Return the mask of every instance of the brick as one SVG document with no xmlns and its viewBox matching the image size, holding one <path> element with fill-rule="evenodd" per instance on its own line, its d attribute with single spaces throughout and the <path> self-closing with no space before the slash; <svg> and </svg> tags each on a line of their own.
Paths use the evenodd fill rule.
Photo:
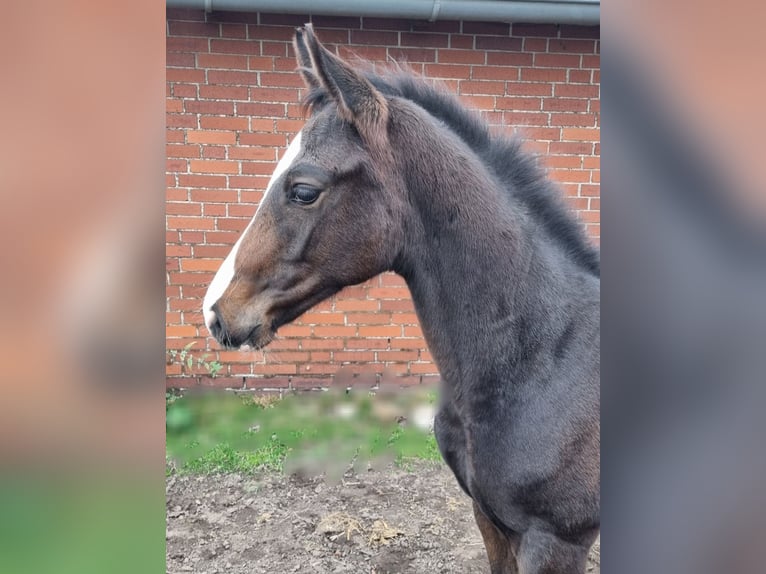
<svg viewBox="0 0 766 574">
<path fill-rule="evenodd" d="M 402 350 L 395 351 L 376 351 L 377 360 L 384 362 L 406 362 L 419 360 L 419 351 L 415 350 L 401 351 Z"/>
<path fill-rule="evenodd" d="M 276 131 L 281 132 L 285 132 L 290 134 L 294 134 L 298 132 L 302 129 L 306 122 L 299 120 L 277 119 L 276 122 Z"/>
<path fill-rule="evenodd" d="M 211 219 L 199 217 L 167 217 L 166 220 L 167 227 L 170 229 L 191 229 L 193 230 L 214 229 L 214 221 Z"/>
<path fill-rule="evenodd" d="M 209 259 L 200 259 L 197 258 L 193 259 L 180 259 L 182 271 L 207 271 L 216 272 L 220 267 L 221 263 L 219 260 Z"/>
<path fill-rule="evenodd" d="M 214 53 L 256 55 L 260 55 L 259 43 L 247 40 L 229 39 L 210 39 L 210 52 Z"/>
<path fill-rule="evenodd" d="M 350 44 L 357 44 L 381 46 L 395 46 L 399 45 L 399 33 L 392 31 L 384 31 L 364 29 L 360 30 L 352 30 L 350 36 Z"/>
<path fill-rule="evenodd" d="M 503 95 L 505 92 L 505 84 L 502 82 L 480 81 L 461 81 L 459 87 L 461 94 L 473 94 L 496 95 Z"/>
<path fill-rule="evenodd" d="M 414 312 L 410 313 L 396 313 L 391 316 L 391 323 L 395 324 L 410 325 L 415 325 L 419 324 L 419 320 L 416 314 Z"/>
<path fill-rule="evenodd" d="M 258 87 L 251 87 L 249 90 L 249 97 L 251 101 L 258 102 L 285 102 L 290 103 L 299 101 L 299 94 L 296 88 L 259 87 Z M 297 81 L 302 83 L 302 80 L 296 75 Z"/>
<path fill-rule="evenodd" d="M 277 42 L 261 41 L 261 55 L 265 56 L 288 57 L 288 44 L 284 42 Z"/>
<path fill-rule="evenodd" d="M 171 215 L 187 215 L 200 216 L 202 213 L 202 205 L 195 203 L 187 203 L 167 202 L 165 206 L 165 213 Z"/>
<path fill-rule="evenodd" d="M 196 158 L 200 157 L 200 146 L 194 145 L 178 145 L 172 144 L 170 145 L 166 145 L 166 154 L 168 158 Z"/>
<path fill-rule="evenodd" d="M 335 351 L 333 354 L 333 360 L 340 363 L 349 362 L 363 362 L 367 363 L 375 361 L 375 353 L 371 351 L 357 350 L 355 351 Z"/>
<path fill-rule="evenodd" d="M 360 338 L 361 337 L 382 338 L 395 337 L 401 336 L 402 332 L 402 327 L 394 325 L 378 325 L 376 326 L 360 326 L 358 329 Z M 319 328 L 316 326 L 315 331 Z"/>
<path fill-rule="evenodd" d="M 522 81 L 547 82 L 562 82 L 566 81 L 567 71 L 566 69 L 555 69 L 521 68 L 521 72 L 520 77 Z"/>
<path fill-rule="evenodd" d="M 551 126 L 584 127 L 594 127 L 596 124 L 596 118 L 594 114 L 568 113 L 554 113 L 550 115 L 550 120 L 549 122 Z"/>
<path fill-rule="evenodd" d="M 389 47 L 387 51 L 388 56 L 395 61 L 402 62 L 422 62 L 427 63 L 436 61 L 437 49 L 424 48 L 406 47 L 399 48 Z M 450 63 L 448 62 L 439 60 L 442 63 Z"/>
<path fill-rule="evenodd" d="M 170 82 L 189 83 L 201 83 L 205 81 L 205 74 L 204 70 L 200 70 L 187 68 L 166 68 L 166 81 Z"/>
<path fill-rule="evenodd" d="M 169 113 L 165 115 L 167 127 L 188 128 L 193 128 L 197 126 L 197 120 L 196 116 L 189 114 L 179 114 Z"/>
<path fill-rule="evenodd" d="M 505 82 L 510 79 L 515 81 L 518 77 L 518 70 L 513 68 L 496 66 L 471 66 L 471 77 L 475 80 L 493 80 Z"/>
<path fill-rule="evenodd" d="M 257 146 L 270 146 L 285 147 L 287 144 L 287 137 L 283 134 L 250 133 L 242 133 L 239 138 L 239 143 L 242 145 Z"/>
<path fill-rule="evenodd" d="M 391 323 L 391 315 L 386 313 L 350 313 L 346 315 L 349 324 L 364 325 L 370 325 L 387 324 Z"/>
<path fill-rule="evenodd" d="M 166 52 L 185 52 L 190 53 L 209 52 L 209 40 L 206 38 L 177 37 L 170 36 L 166 38 Z"/>
<path fill-rule="evenodd" d="M 475 44 L 477 50 L 493 50 L 516 51 L 521 51 L 523 42 L 520 38 L 509 37 L 477 36 Z"/>
<path fill-rule="evenodd" d="M 591 81 L 591 70 L 569 70 L 568 75 L 568 81 L 571 83 L 582 83 L 589 84 Z"/>
<path fill-rule="evenodd" d="M 516 36 L 552 37 L 557 36 L 558 30 L 558 26 L 554 24 L 539 24 L 517 23 L 513 23 L 511 30 L 511 35 Z"/>
<path fill-rule="evenodd" d="M 400 35 L 400 45 L 403 46 L 424 47 L 437 48 L 446 48 L 448 45 L 448 36 L 444 34 L 428 33 L 418 33 L 402 32 Z"/>
<path fill-rule="evenodd" d="M 334 306 L 337 311 L 376 311 L 382 308 L 381 305 L 382 302 L 375 300 L 344 299 L 336 301 Z"/>
<path fill-rule="evenodd" d="M 174 83 L 172 86 L 172 96 L 180 98 L 197 98 L 198 87 L 196 84 L 192 84 Z"/>
<path fill-rule="evenodd" d="M 229 246 L 211 245 L 195 245 L 193 249 L 193 253 L 195 257 L 206 258 L 214 258 L 219 259 L 219 263 L 227 256 L 231 249 Z"/>
<path fill-rule="evenodd" d="M 504 122 L 509 125 L 520 126 L 534 126 L 545 125 L 547 120 L 547 115 L 542 113 L 528 112 L 517 112 L 504 112 L 503 115 Z"/>
<path fill-rule="evenodd" d="M 548 156 L 543 159 L 545 166 L 552 168 L 582 168 L 582 158 L 579 156 Z"/>
<path fill-rule="evenodd" d="M 554 93 L 556 97 L 566 97 L 589 98 L 598 98 L 600 91 L 599 86 L 595 85 L 582 85 L 560 84 L 556 84 L 554 87 Z"/>
<path fill-rule="evenodd" d="M 533 66 L 533 55 L 528 53 L 514 52 L 487 52 L 486 59 L 488 65 L 505 66 Z M 476 68 L 476 71 L 480 70 L 482 68 Z"/>
<path fill-rule="evenodd" d="M 260 77 L 261 85 L 267 86 L 290 87 L 303 87 L 304 85 L 303 81 L 299 74 L 295 73 L 261 72 Z"/>
<path fill-rule="evenodd" d="M 563 38 L 550 38 L 548 44 L 548 51 L 552 53 L 557 53 L 559 52 L 566 53 L 591 54 L 595 52 L 596 41 L 592 40 L 582 40 Z"/>
<path fill-rule="evenodd" d="M 234 115 L 234 102 L 203 101 L 193 101 L 187 100 L 184 104 L 185 111 L 190 113 L 203 114 L 226 115 Z"/>
<path fill-rule="evenodd" d="M 588 109 L 588 101 L 583 99 L 563 98 L 555 98 L 547 98 L 543 99 L 543 110 L 548 111 L 586 112 Z"/>
<path fill-rule="evenodd" d="M 259 190 L 261 193 L 267 184 L 269 179 L 268 177 L 246 176 L 231 176 L 229 179 L 230 186 L 234 188 Z"/>
<path fill-rule="evenodd" d="M 240 166 L 239 162 L 231 161 L 203 160 L 191 160 L 190 163 L 191 171 L 197 173 L 221 173 L 236 174 L 240 172 Z"/>
<path fill-rule="evenodd" d="M 193 174 L 191 175 L 179 175 L 179 184 L 181 187 L 198 188 L 221 188 L 225 187 L 226 181 L 225 177 L 220 176 L 202 175 Z"/>
<path fill-rule="evenodd" d="M 206 189 L 191 189 L 191 201 L 197 201 L 201 203 L 212 202 L 227 203 L 237 201 L 237 192 L 233 190 L 221 189 L 208 190 Z"/>
<path fill-rule="evenodd" d="M 346 17 L 342 16 L 331 16 L 313 15 L 312 20 L 321 38 L 325 37 L 320 35 L 324 29 L 331 28 L 341 28 L 346 30 L 353 29 L 360 29 L 362 20 L 360 17 L 350 16 Z M 303 20 L 304 23 L 306 20 L 305 16 L 300 16 Z"/>
<path fill-rule="evenodd" d="M 268 348 L 265 351 L 268 362 L 273 363 L 279 362 L 282 363 L 287 363 L 304 362 L 309 361 L 310 357 L 309 353 L 305 351 L 273 351 Z"/>
<path fill-rule="evenodd" d="M 542 99 L 531 97 L 526 98 L 522 97 L 496 97 L 495 109 L 505 110 L 541 111 L 542 106 Z"/>
<path fill-rule="evenodd" d="M 408 296 L 407 298 L 401 299 L 387 299 L 374 302 L 379 305 L 381 311 L 392 311 L 394 314 L 402 312 L 410 312 L 414 310 L 414 305 Z"/>
<path fill-rule="evenodd" d="M 572 128 L 566 128 L 562 130 L 562 140 L 569 140 L 598 141 L 600 137 L 600 129 Z"/>
<path fill-rule="evenodd" d="M 284 116 L 285 109 L 284 104 L 256 103 L 237 103 L 237 113 L 240 115 L 265 116 L 280 117 Z"/>
<path fill-rule="evenodd" d="M 255 161 L 265 161 L 276 162 L 276 151 L 271 147 L 258 147 L 244 146 L 242 147 L 233 147 L 229 149 L 229 159 L 237 159 Z"/>
<path fill-rule="evenodd" d="M 200 128 L 204 130 L 228 130 L 239 131 L 248 130 L 249 118 L 237 117 L 202 116 L 199 120 Z M 227 143 L 225 142 L 214 142 L 217 143 Z"/>
<path fill-rule="evenodd" d="M 193 337 L 197 335 L 197 331 L 195 327 L 191 325 L 166 325 L 166 338 Z"/>
<path fill-rule="evenodd" d="M 275 363 L 273 364 L 267 364 L 261 365 L 257 364 L 253 365 L 253 374 L 278 375 L 288 375 L 297 373 L 297 366 L 293 364 L 285 364 Z"/>
<path fill-rule="evenodd" d="M 242 23 L 221 23 L 221 36 L 225 38 L 243 39 L 247 39 L 247 26 Z"/>
<path fill-rule="evenodd" d="M 165 251 L 166 257 L 190 257 L 192 254 L 192 249 L 190 245 L 166 245 Z"/>
<path fill-rule="evenodd" d="M 346 317 L 345 313 L 329 312 L 324 311 L 319 313 L 320 306 L 315 306 L 313 310 L 306 313 L 300 320 L 307 325 L 311 324 L 332 325 L 342 325 L 346 324 Z"/>
<path fill-rule="evenodd" d="M 510 33 L 510 26 L 508 23 L 498 22 L 465 21 L 462 24 L 462 31 L 464 34 L 493 35 L 508 36 Z"/>
<path fill-rule="evenodd" d="M 222 159 L 226 158 L 226 146 L 218 146 L 208 145 L 202 147 L 202 152 L 203 158 Z"/>
<path fill-rule="evenodd" d="M 244 86 L 240 87 L 228 86 L 201 86 L 199 90 L 200 98 L 206 99 L 231 100 L 248 100 L 248 88 Z"/>
<path fill-rule="evenodd" d="M 584 68 L 600 68 L 600 55 L 582 55 L 582 62 L 581 66 Z"/>
<path fill-rule="evenodd" d="M 344 340 L 342 339 L 325 336 L 325 338 L 319 339 L 306 339 L 300 342 L 301 349 L 316 350 L 332 350 L 343 349 L 345 345 Z"/>
<path fill-rule="evenodd" d="M 412 20 L 401 18 L 402 19 L 388 18 L 364 17 L 362 20 L 362 27 L 367 30 L 394 30 L 407 31 L 411 30 L 412 24 Z"/>
<path fill-rule="evenodd" d="M 471 35 L 450 34 L 450 38 L 449 47 L 451 48 L 467 50 L 473 50 L 475 46 L 475 37 Z"/>
<path fill-rule="evenodd" d="M 252 25 L 248 26 L 248 37 L 252 40 L 266 40 L 287 42 L 291 42 L 294 34 L 294 26 L 270 26 L 261 24 L 256 26 Z"/>
<path fill-rule="evenodd" d="M 188 162 L 183 159 L 166 159 L 166 171 L 171 172 L 177 173 L 182 172 L 186 172 L 188 167 Z"/>
<path fill-rule="evenodd" d="M 220 24 L 214 23 L 191 21 L 168 21 L 168 32 L 169 36 L 189 36 L 212 37 L 220 37 Z"/>
<path fill-rule="evenodd" d="M 430 78 L 442 78 L 469 79 L 471 76 L 471 67 L 467 65 L 428 64 L 424 65 L 424 73 Z"/>
<path fill-rule="evenodd" d="M 593 152 L 593 146 L 591 143 L 571 142 L 556 142 L 551 144 L 550 149 L 550 154 L 565 154 L 588 155 Z"/>
<path fill-rule="evenodd" d="M 540 38 L 532 37 L 526 36 L 528 37 L 524 37 L 523 44 L 523 48 L 525 52 L 544 52 L 548 51 L 548 38 Z"/>
<path fill-rule="evenodd" d="M 313 334 L 317 337 L 352 337 L 357 335 L 357 326 L 349 326 L 333 325 L 329 326 L 321 325 L 313 326 Z"/>
<path fill-rule="evenodd" d="M 466 50 L 438 49 L 438 63 L 445 63 L 472 64 L 485 64 L 486 60 L 486 53 L 476 50 Z"/>
<path fill-rule="evenodd" d="M 422 338 L 423 334 L 421 328 L 418 326 L 406 326 L 403 328 L 404 332 L 404 337 L 413 337 Z"/>
<path fill-rule="evenodd" d="M 572 54 L 558 54 L 536 53 L 534 56 L 534 66 L 544 68 L 576 68 L 580 66 L 581 56 Z"/>
<path fill-rule="evenodd" d="M 416 363 L 414 362 L 410 364 L 410 372 L 414 374 L 437 374 L 438 370 L 434 364 L 429 362 L 427 363 Z"/>
<path fill-rule="evenodd" d="M 248 69 L 255 71 L 271 71 L 275 69 L 275 58 L 267 56 L 248 56 Z M 295 63 L 293 59 L 291 67 L 285 69 L 285 71 L 294 71 L 295 67 Z"/>
<path fill-rule="evenodd" d="M 223 217 L 227 215 L 226 210 L 227 206 L 222 204 L 203 204 L 203 215 L 207 217 L 213 216 L 214 217 Z"/>
<path fill-rule="evenodd" d="M 247 86 L 258 85 L 258 72 L 248 71 L 209 70 L 207 73 L 209 84 L 228 85 L 238 85 Z"/>
<path fill-rule="evenodd" d="M 586 38 L 595 40 L 600 38 L 600 26 L 586 26 L 566 25 L 562 25 L 560 29 L 560 38 Z"/>
<path fill-rule="evenodd" d="M 330 44 L 341 44 L 345 45 L 349 43 L 350 31 L 348 30 L 326 29 L 322 31 L 317 32 L 325 45 Z M 295 60 L 292 49 L 287 57 Z M 292 43 L 287 47 L 292 48 Z"/>
<path fill-rule="evenodd" d="M 524 127 L 523 132 L 523 137 L 529 139 L 537 141 L 541 141 L 545 140 L 550 141 L 556 141 L 560 139 L 561 132 L 561 128 L 558 128 Z"/>
<path fill-rule="evenodd" d="M 205 21 L 205 12 L 200 9 L 170 8 L 166 8 L 166 18 L 168 21 L 173 20 L 190 20 Z"/>
<path fill-rule="evenodd" d="M 166 52 L 166 67 L 174 67 L 193 68 L 195 65 L 195 54 L 191 53 L 175 52 Z"/>
<path fill-rule="evenodd" d="M 551 96 L 553 91 L 553 85 L 549 83 L 512 82 L 506 82 L 506 92 L 508 95 L 531 96 Z"/>
</svg>

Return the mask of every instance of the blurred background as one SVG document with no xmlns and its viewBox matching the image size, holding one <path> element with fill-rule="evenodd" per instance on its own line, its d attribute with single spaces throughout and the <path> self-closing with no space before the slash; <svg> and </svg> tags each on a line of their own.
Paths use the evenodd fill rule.
<svg viewBox="0 0 766 574">
<path fill-rule="evenodd" d="M 165 308 L 164 239 L 165 6 L 161 3 L 112 4 L 82 1 L 7 5 L 0 58 L 2 73 L 0 160 L 2 294 L 0 436 L 0 570 L 11 572 L 150 572 L 164 568 L 165 388 Z M 765 289 L 763 160 L 765 143 L 763 6 L 757 2 L 616 1 L 602 7 L 605 206 L 601 230 L 604 286 L 603 467 L 603 564 L 612 572 L 762 572 L 759 544 L 764 534 L 764 393 Z"/>
</svg>

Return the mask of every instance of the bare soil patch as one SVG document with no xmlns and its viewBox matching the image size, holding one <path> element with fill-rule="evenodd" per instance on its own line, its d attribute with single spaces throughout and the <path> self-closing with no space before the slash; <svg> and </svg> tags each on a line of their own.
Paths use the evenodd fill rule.
<svg viewBox="0 0 766 574">
<path fill-rule="evenodd" d="M 240 475 L 170 476 L 167 481 L 167 573 L 229 574 L 343 573 L 386 574 L 447 573 L 486 574 L 489 570 L 481 538 L 473 519 L 470 501 L 461 491 L 449 470 L 443 464 L 419 463 L 408 470 L 393 468 L 344 477 L 340 484 L 330 484 L 319 478 L 308 479 L 274 473 Z M 591 552 L 588 573 L 600 574 L 598 542 Z"/>
</svg>

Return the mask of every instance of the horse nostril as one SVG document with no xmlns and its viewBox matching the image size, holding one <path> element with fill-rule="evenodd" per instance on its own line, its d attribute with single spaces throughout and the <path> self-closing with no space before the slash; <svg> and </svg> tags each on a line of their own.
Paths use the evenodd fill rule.
<svg viewBox="0 0 766 574">
<path fill-rule="evenodd" d="M 226 331 L 224 323 L 218 312 L 215 305 L 214 305 L 211 310 L 213 314 L 209 327 L 211 333 L 219 342 L 223 340 Z"/>
<path fill-rule="evenodd" d="M 217 338 L 218 334 L 222 331 L 222 326 L 220 321 L 217 315 L 215 315 L 211 323 L 210 328 L 211 333 Z"/>
</svg>

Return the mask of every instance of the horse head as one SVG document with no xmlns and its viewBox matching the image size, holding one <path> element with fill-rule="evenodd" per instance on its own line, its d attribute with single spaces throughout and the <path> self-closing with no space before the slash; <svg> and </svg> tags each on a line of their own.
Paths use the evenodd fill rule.
<svg viewBox="0 0 766 574">
<path fill-rule="evenodd" d="M 234 348 L 246 343 L 258 349 L 269 343 L 279 327 L 292 321 L 313 306 L 348 285 L 359 283 L 391 268 L 401 237 L 401 197 L 391 191 L 397 189 L 395 171 L 391 166 L 387 132 L 389 109 L 388 100 L 364 76 L 322 46 L 309 25 L 296 31 L 294 43 L 300 72 L 309 88 L 324 95 L 321 102 L 315 102 L 305 126 L 292 141 L 273 174 L 257 211 L 216 274 L 204 298 L 203 311 L 207 328 L 223 346 Z"/>
</svg>

